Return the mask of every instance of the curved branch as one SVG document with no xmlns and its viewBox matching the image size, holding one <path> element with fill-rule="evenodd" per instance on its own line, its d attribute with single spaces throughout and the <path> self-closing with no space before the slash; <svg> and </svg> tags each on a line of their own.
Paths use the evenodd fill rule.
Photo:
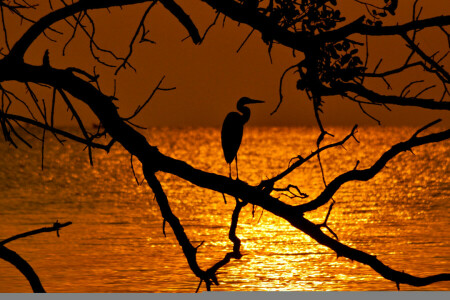
<svg viewBox="0 0 450 300">
<path fill-rule="evenodd" d="M 48 14 L 32 25 L 21 37 L 12 48 L 8 56 L 12 59 L 22 60 L 25 53 L 29 47 L 37 38 L 42 33 L 53 24 L 57 22 L 82 11 L 93 9 L 105 8 L 119 6 L 129 5 L 152 1 L 150 0 L 81 0 L 73 4 L 65 6 Z"/>
<path fill-rule="evenodd" d="M 309 36 L 304 32 L 293 32 L 281 27 L 276 24 L 267 16 L 256 11 L 248 11 L 244 6 L 233 0 L 201 0 L 216 10 L 230 18 L 240 23 L 244 23 L 261 32 L 263 36 L 270 36 L 278 42 L 286 46 L 299 51 L 305 51 L 309 46 L 312 40 L 319 41 L 322 43 L 342 40 L 352 34 L 358 33 L 364 35 L 371 35 L 375 36 L 384 35 L 399 35 L 414 30 L 430 27 L 434 27 L 450 25 L 450 16 L 442 16 L 409 22 L 402 25 L 386 26 L 371 26 L 363 23 L 365 17 L 363 16 L 348 24 L 338 29 L 325 32 L 313 36 Z"/>
<path fill-rule="evenodd" d="M 4 246 L 0 246 L 0 258 L 10 263 L 16 267 L 26 278 L 30 284 L 34 293 L 44 293 L 46 292 L 42 285 L 41 281 L 31 266 L 19 255 L 15 252 L 9 249 Z"/>
<path fill-rule="evenodd" d="M 401 35 L 404 40 L 406 41 L 413 51 L 417 53 L 424 61 L 430 64 L 432 68 L 436 69 L 436 70 L 440 75 L 444 77 L 445 82 L 450 83 L 450 74 L 440 65 L 429 56 L 424 53 L 414 42 L 414 41 L 409 38 L 406 33 Z"/>
<path fill-rule="evenodd" d="M 127 55 L 124 59 L 122 63 L 116 70 L 114 74 L 117 75 L 117 74 L 121 68 L 125 68 L 127 64 L 129 59 L 131 56 L 133 52 L 133 46 L 136 39 L 142 27 L 143 32 L 144 30 L 145 32 L 144 23 L 146 18 L 152 8 L 156 5 L 157 1 L 157 0 L 153 2 L 152 2 L 145 11 L 141 19 L 133 37 L 129 45 L 129 50 Z"/>
<path fill-rule="evenodd" d="M 45 232 L 51 232 L 56 231 L 59 238 L 59 230 L 64 227 L 68 226 L 72 224 L 72 222 L 60 223 L 57 220 L 52 227 L 45 227 L 38 229 L 19 234 L 6 239 L 0 242 L 0 258 L 10 263 L 16 267 L 26 278 L 30 284 L 34 293 L 44 293 L 46 292 L 42 285 L 41 281 L 29 263 L 23 259 L 20 255 L 4 246 L 7 243 L 18 239 L 37 234 Z"/>
<path fill-rule="evenodd" d="M 112 139 L 109 144 L 105 145 L 96 143 L 91 141 L 91 139 L 85 139 L 62 130 L 52 127 L 49 125 L 41 123 L 32 119 L 17 115 L 4 113 L 0 111 L 0 118 L 4 118 L 6 119 L 13 120 L 25 123 L 47 130 L 51 132 L 65 137 L 69 139 L 77 142 L 83 144 L 88 145 L 94 148 L 102 149 L 108 152 L 114 142 Z"/>
<path fill-rule="evenodd" d="M 189 33 L 192 39 L 195 44 L 199 44 L 202 40 L 201 38 L 198 30 L 192 21 L 189 15 L 186 14 L 179 5 L 172 0 L 159 0 L 163 5 L 163 6 L 171 12 L 187 30 Z"/>
<path fill-rule="evenodd" d="M 330 201 L 333 196 L 344 183 L 351 181 L 366 181 L 372 178 L 382 170 L 387 163 L 389 161 L 398 154 L 402 152 L 411 150 L 411 148 L 426 144 L 443 141 L 450 138 L 450 129 L 445 131 L 439 132 L 419 137 L 416 135 L 429 127 L 439 122 L 441 120 L 437 120 L 427 125 L 420 129 L 408 140 L 404 142 L 401 142 L 393 146 L 387 151 L 369 168 L 362 170 L 352 170 L 342 174 L 332 180 L 320 195 L 315 199 L 308 203 L 296 206 L 303 212 L 305 212 L 314 210 Z"/>
<path fill-rule="evenodd" d="M 319 243 L 335 251 L 338 257 L 342 256 L 369 266 L 383 277 L 394 282 L 398 285 L 401 283 L 416 286 L 423 286 L 442 281 L 450 281 L 450 274 L 446 273 L 423 277 L 419 277 L 395 270 L 382 263 L 376 256 L 368 254 L 362 251 L 347 246 L 328 236 L 321 231 L 319 226 L 302 217 L 289 217 L 285 219 L 290 222 L 295 227 L 304 232 Z"/>
<path fill-rule="evenodd" d="M 195 275 L 205 282 L 209 290 L 211 283 L 210 276 L 205 271 L 201 270 L 197 262 L 196 256 L 197 252 L 197 248 L 193 247 L 186 234 L 179 220 L 173 213 L 171 209 L 166 195 L 158 179 L 157 179 L 153 169 L 145 164 L 144 163 L 143 168 L 145 178 L 150 187 L 153 191 L 157 202 L 160 208 L 163 219 L 169 223 L 181 247 L 191 269 Z"/>
<path fill-rule="evenodd" d="M 280 180 L 288 175 L 293 171 L 309 160 L 315 156 L 320 154 L 323 151 L 334 147 L 341 146 L 349 139 L 353 136 L 355 139 L 355 133 L 357 128 L 356 124 L 345 138 L 338 142 L 327 145 L 319 148 L 310 154 L 305 158 L 299 156 L 295 157 L 299 160 L 296 161 L 285 170 L 279 174 L 270 179 L 265 180 L 261 182 L 260 186 L 272 186 L 275 182 Z"/>
<path fill-rule="evenodd" d="M 322 33 L 317 35 L 316 38 L 324 42 L 329 42 L 341 40 L 352 34 L 358 33 L 364 35 L 378 36 L 395 35 L 399 35 L 406 34 L 407 32 L 426 28 L 450 25 L 450 16 L 440 16 L 421 20 L 415 20 L 401 25 L 383 26 L 374 26 L 363 24 L 365 17 L 360 17 L 355 21 L 341 28 Z"/>
<path fill-rule="evenodd" d="M 72 224 L 72 222 L 68 222 L 64 223 L 55 222 L 52 227 L 43 227 L 39 229 L 34 230 L 19 234 L 6 239 L 0 242 L 0 246 L 6 245 L 5 244 L 18 239 L 45 232 L 51 232 L 56 231 L 58 235 L 59 234 L 59 230 L 64 227 L 68 226 Z"/>
<path fill-rule="evenodd" d="M 23 59 L 24 54 L 37 37 L 53 24 L 57 22 L 82 11 L 119 6 L 123 6 L 152 1 L 156 2 L 157 0 L 81 0 L 75 3 L 54 11 L 43 17 L 29 28 L 16 43 L 12 48 L 8 56 L 12 59 L 24 60 Z M 201 42 L 201 39 L 197 29 L 188 15 L 172 0 L 160 0 L 160 1 L 180 22 L 187 29 L 191 36 L 193 41 L 197 44 Z"/>
<path fill-rule="evenodd" d="M 231 195 L 244 201 L 258 206 L 288 221 L 295 227 L 309 235 L 319 243 L 328 247 L 338 254 L 368 265 L 384 277 L 397 282 L 420 286 L 443 280 L 450 280 L 450 274 L 443 274 L 422 278 L 416 277 L 390 269 L 373 256 L 344 245 L 321 232 L 320 227 L 305 219 L 302 214 L 305 208 L 289 205 L 273 197 L 265 190 L 248 184 L 240 180 L 234 180 L 224 176 L 199 170 L 182 161 L 166 156 L 159 152 L 157 148 L 149 144 L 144 136 L 125 123 L 118 114 L 117 109 L 109 97 L 103 94 L 88 82 L 82 80 L 66 70 L 60 70 L 49 67 L 37 66 L 0 60 L 0 81 L 8 80 L 29 81 L 47 84 L 65 90 L 73 96 L 86 103 L 97 116 L 113 139 L 117 140 L 131 154 L 137 157 L 144 166 L 144 173 L 151 187 L 158 196 L 163 216 L 177 232 L 179 241 L 187 240 L 186 245 L 182 246 L 191 268 L 197 276 L 204 280 L 210 277 L 195 264 L 195 249 L 189 243 L 176 217 L 172 218 L 170 208 L 165 207 L 167 200 L 154 173 L 160 171 L 172 174 L 200 187 Z M 450 130 L 421 137 L 413 136 L 410 140 L 396 145 L 390 150 L 385 153 L 375 165 L 367 170 L 347 172 L 331 182 L 314 205 L 324 202 L 333 195 L 342 184 L 350 180 L 367 180 L 374 176 L 395 155 L 412 147 L 429 143 L 441 141 L 450 138 Z"/>
<path fill-rule="evenodd" d="M 308 46 L 308 37 L 307 33 L 299 31 L 300 32 L 293 32 L 281 27 L 276 24 L 267 16 L 263 13 L 261 13 L 256 10 L 250 10 L 246 9 L 245 5 L 242 5 L 235 1 L 229 0 L 200 0 L 206 3 L 214 9 L 237 22 L 246 24 L 259 31 L 264 36 L 269 36 L 278 42 L 286 46 L 303 52 Z"/>
<path fill-rule="evenodd" d="M 241 210 L 247 203 L 242 201 L 242 202 L 237 198 L 235 198 L 236 202 L 235 208 L 234 208 L 231 219 L 231 223 L 229 231 L 229 238 L 233 245 L 233 251 L 226 253 L 225 257 L 221 260 L 216 263 L 205 272 L 210 276 L 210 277 L 215 284 L 218 285 L 218 281 L 216 275 L 215 275 L 218 270 L 230 262 L 232 258 L 237 259 L 241 259 L 242 255 L 240 251 L 241 240 L 237 237 L 236 233 L 236 229 L 238 224 L 239 215 Z"/>
<path fill-rule="evenodd" d="M 439 102 L 432 99 L 428 99 L 413 97 L 406 97 L 391 95 L 385 95 L 379 94 L 373 91 L 368 89 L 362 85 L 353 83 L 334 82 L 330 90 L 335 90 L 335 94 L 339 94 L 344 95 L 348 92 L 354 93 L 367 99 L 374 103 L 389 104 L 393 104 L 403 106 L 412 106 L 430 109 L 441 110 L 450 110 L 450 102 L 446 101 L 441 101 Z"/>
<path fill-rule="evenodd" d="M 291 66 L 286 69 L 285 70 L 280 78 L 279 85 L 279 101 L 276 107 L 270 114 L 272 115 L 278 111 L 279 107 L 280 107 L 283 100 L 282 87 L 283 80 L 288 71 L 289 71 L 295 68 L 295 67 L 299 67 L 299 64 L 296 64 Z"/>
</svg>

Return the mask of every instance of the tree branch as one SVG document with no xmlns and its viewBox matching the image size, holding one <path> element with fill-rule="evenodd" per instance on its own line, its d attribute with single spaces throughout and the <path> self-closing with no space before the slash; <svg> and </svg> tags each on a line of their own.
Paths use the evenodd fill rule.
<svg viewBox="0 0 450 300">
<path fill-rule="evenodd" d="M 229 238 L 233 245 L 233 251 L 226 253 L 225 257 L 209 268 L 206 272 L 210 277 L 215 284 L 218 285 L 218 281 L 216 276 L 216 272 L 222 267 L 229 263 L 233 257 L 235 259 L 241 259 L 242 255 L 240 251 L 241 240 L 237 237 L 236 232 L 239 216 L 241 210 L 247 203 L 239 200 L 238 198 L 235 198 L 236 204 L 232 214 L 231 223 L 229 231 Z"/>
<path fill-rule="evenodd" d="M 0 246 L 4 246 L 5 244 L 18 239 L 45 232 L 51 232 L 55 231 L 58 233 L 60 229 L 70 225 L 73 223 L 71 222 L 66 222 L 61 224 L 58 221 L 54 223 L 52 227 L 42 227 L 42 228 L 30 231 L 15 235 L 2 241 L 0 241 Z"/>
<path fill-rule="evenodd" d="M 64 227 L 68 226 L 72 224 L 72 222 L 60 223 L 57 220 L 52 227 L 45 227 L 38 229 L 19 234 L 6 239 L 0 242 L 0 258 L 10 263 L 16 267 L 26 278 L 30 284 L 34 293 L 46 293 L 38 276 L 33 269 L 30 264 L 26 261 L 19 255 L 15 252 L 3 246 L 7 243 L 15 240 L 44 232 L 51 232 L 56 231 L 59 238 L 59 230 Z"/>
<path fill-rule="evenodd" d="M 173 213 L 171 209 L 166 195 L 164 192 L 160 183 L 151 167 L 144 164 L 143 167 L 144 175 L 148 184 L 153 191 L 161 212 L 163 219 L 169 223 L 181 247 L 191 269 L 195 275 L 205 282 L 209 290 L 211 283 L 210 276 L 198 266 L 196 256 L 197 252 L 197 248 L 193 247 L 186 234 L 179 220 Z"/>
<path fill-rule="evenodd" d="M 113 144 L 115 140 L 111 140 L 109 144 L 106 145 L 93 142 L 90 140 L 79 137 L 70 133 L 50 126 L 51 125 L 41 123 L 32 119 L 27 118 L 22 116 L 11 114 L 7 114 L 0 111 L 0 119 L 3 118 L 17 121 L 29 124 L 34 126 L 40 128 L 50 131 L 54 133 L 65 137 L 69 139 L 82 144 L 89 145 L 94 148 L 102 149 L 108 152 Z"/>
<path fill-rule="evenodd" d="M 321 232 L 318 226 L 303 218 L 302 214 L 306 207 L 292 206 L 270 196 L 267 190 L 252 186 L 240 180 L 234 180 L 224 176 L 206 172 L 195 168 L 184 162 L 161 154 L 156 147 L 150 145 L 144 136 L 125 123 L 118 113 L 117 108 L 108 96 L 103 94 L 91 84 L 76 76 L 70 71 L 9 61 L 0 60 L 0 81 L 11 80 L 41 83 L 65 90 L 73 96 L 86 103 L 97 116 L 113 139 L 121 143 L 128 152 L 140 160 L 144 168 L 144 174 L 149 184 L 157 196 L 163 216 L 171 225 L 182 247 L 192 271 L 200 278 L 208 281 L 212 279 L 198 267 L 195 258 L 195 249 L 188 240 L 178 219 L 172 214 L 166 197 L 154 173 L 160 171 L 175 175 L 200 187 L 231 195 L 244 201 L 258 206 L 288 221 L 295 227 L 309 235 L 317 241 L 333 250 L 338 254 L 371 266 L 376 271 L 386 278 L 397 282 L 420 286 L 443 280 L 450 280 L 450 275 L 446 274 L 423 278 L 419 278 L 390 269 L 372 256 L 341 244 Z M 367 180 L 374 176 L 395 155 L 412 147 L 429 143 L 441 141 L 450 138 L 450 130 L 421 137 L 414 137 L 406 142 L 398 144 L 384 154 L 376 164 L 367 170 L 347 172 L 331 182 L 314 204 L 317 208 L 323 202 L 327 202 L 342 184 L 350 180 Z"/>
<path fill-rule="evenodd" d="M 166 9 L 170 11 L 188 31 L 192 39 L 195 44 L 199 44 L 202 40 L 198 31 L 198 30 L 190 18 L 175 1 L 171 0 L 159 0 L 163 5 Z"/>
<path fill-rule="evenodd" d="M 21 37 L 12 48 L 8 56 L 12 59 L 22 60 L 25 53 L 31 44 L 35 41 L 37 37 L 53 24 L 57 22 L 82 11 L 93 9 L 105 8 L 110 7 L 130 5 L 144 2 L 148 2 L 151 0 L 80 0 L 77 2 L 63 7 L 48 14 L 32 25 Z"/>
<path fill-rule="evenodd" d="M 434 61 L 431 57 L 425 54 L 414 42 L 414 41 L 409 38 L 406 33 L 401 35 L 404 40 L 406 41 L 413 51 L 417 53 L 424 61 L 430 64 L 432 68 L 434 68 L 437 72 L 439 74 L 444 77 L 444 79 L 446 83 L 450 83 L 450 75 L 443 67 L 439 65 L 439 63 Z"/>
<path fill-rule="evenodd" d="M 44 293 L 46 292 L 39 278 L 31 266 L 19 255 L 15 252 L 9 249 L 4 246 L 0 246 L 0 258 L 10 263 L 16 267 L 26 278 L 30 284 L 34 293 Z"/>
<path fill-rule="evenodd" d="M 369 100 L 374 103 L 389 104 L 393 104 L 401 106 L 412 106 L 430 109 L 439 110 L 450 110 L 450 102 L 446 101 L 442 101 L 438 102 L 431 99 L 412 97 L 389 95 L 384 95 L 380 94 L 368 89 L 362 85 L 353 83 L 335 82 L 332 86 L 331 90 L 333 90 L 335 94 L 340 94 L 345 96 L 346 92 L 351 92 L 356 94 Z"/>
<path fill-rule="evenodd" d="M 355 137 L 355 133 L 357 129 L 357 125 L 355 125 L 350 132 L 345 138 L 338 142 L 334 143 L 321 147 L 314 151 L 305 158 L 299 155 L 300 156 L 295 157 L 296 161 L 285 170 L 279 174 L 270 179 L 264 180 L 260 183 L 260 187 L 268 187 L 273 186 L 274 183 L 282 179 L 288 175 L 293 171 L 309 160 L 323 151 L 332 148 L 343 145 L 346 141 L 352 137 L 356 139 Z"/>
<path fill-rule="evenodd" d="M 327 203 L 344 183 L 351 181 L 366 181 L 372 178 L 382 170 L 387 163 L 389 161 L 397 155 L 402 152 L 411 150 L 411 148 L 426 144 L 439 142 L 450 138 L 450 129 L 440 132 L 418 137 L 417 134 L 439 122 L 441 120 L 437 120 L 421 128 L 408 140 L 404 142 L 401 142 L 393 146 L 387 151 L 369 168 L 362 170 L 352 170 L 342 174 L 332 180 L 320 195 L 315 199 L 308 203 L 295 206 L 302 212 L 312 211 Z"/>
<path fill-rule="evenodd" d="M 363 23 L 365 17 L 360 17 L 355 21 L 339 29 L 327 31 L 316 36 L 316 38 L 324 42 L 329 42 L 342 40 L 352 34 L 357 33 L 363 35 L 376 36 L 399 35 L 405 34 L 407 32 L 426 28 L 450 25 L 450 16 L 441 16 L 420 20 L 415 20 L 401 25 L 385 26 L 368 25 Z"/>
</svg>

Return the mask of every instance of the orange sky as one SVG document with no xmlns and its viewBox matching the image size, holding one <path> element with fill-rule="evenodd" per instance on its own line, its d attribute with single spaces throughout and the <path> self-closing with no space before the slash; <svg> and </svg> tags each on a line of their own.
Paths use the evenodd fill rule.
<svg viewBox="0 0 450 300">
<path fill-rule="evenodd" d="M 117 96 L 120 100 L 117 104 L 123 116 L 128 116 L 146 99 L 163 75 L 167 76 L 162 87 L 177 87 L 174 91 L 158 92 L 135 122 L 143 126 L 162 125 L 176 126 L 207 125 L 220 126 L 226 114 L 235 108 L 236 101 L 243 96 L 266 100 L 265 104 L 253 106 L 250 125 L 300 125 L 315 124 L 311 103 L 304 94 L 295 89 L 296 75 L 287 76 L 283 85 L 284 101 L 277 114 L 270 116 L 278 101 L 279 78 L 284 70 L 301 59 L 301 53 L 297 53 L 297 58 L 292 58 L 292 51 L 280 45 L 274 45 L 272 52 L 273 64 L 270 63 L 266 45 L 261 41 L 259 32 L 255 32 L 240 52 L 235 52 L 250 31 L 249 27 L 227 19 L 222 28 L 222 16 L 216 26 L 212 28 L 201 45 L 195 45 L 189 40 L 181 41 L 188 33 L 159 3 L 150 13 L 145 26 L 151 31 L 148 37 L 157 43 L 135 45 L 135 51 L 130 61 L 137 69 L 137 73 L 130 69 L 121 70 L 117 78 Z M 127 54 L 129 42 L 147 4 L 113 9 L 109 15 L 106 10 L 91 12 L 91 16 L 99 20 L 96 30 L 99 44 L 123 56 Z M 90 57 L 87 39 L 80 34 L 68 47 L 66 57 L 61 55 L 63 47 L 71 33 L 63 22 L 56 27 L 67 32 L 62 36 L 50 35 L 59 39 L 59 43 L 49 43 L 43 36 L 35 43 L 26 57 L 27 62 L 40 64 L 45 49 L 49 48 L 52 65 L 56 67 L 76 66 L 91 72 L 94 62 Z M 356 104 L 336 98 L 326 101 L 322 118 L 325 125 L 345 124 L 344 125 L 362 124 L 377 125 L 374 121 L 364 115 Z M 423 109 L 408 109 L 391 106 L 392 112 L 372 107 L 366 108 L 386 125 L 393 124 L 421 125 L 439 117 L 448 118 L 449 112 L 435 112 Z M 369 43 L 371 47 L 369 65 L 373 67 L 384 54 L 380 72 L 396 66 L 404 55 L 404 44 L 399 37 L 384 39 L 370 38 Z M 213 9 L 197 0 L 180 1 L 180 3 L 202 33 L 215 17 Z M 421 35 L 421 44 L 427 53 L 434 53 L 446 40 L 444 35 L 435 30 Z M 424 8 L 422 17 L 450 14 L 448 0 L 421 1 Z M 105 93 L 112 93 L 113 69 L 97 66 L 97 73 L 101 74 L 100 83 Z M 396 19 L 388 19 L 401 23 L 411 19 L 412 0 L 401 1 Z M 364 9 L 356 11 L 354 1 L 340 1 L 347 5 L 341 8 L 349 21 L 365 13 Z M 402 83 L 399 90 L 410 80 L 422 74 L 418 68 L 406 78 L 396 79 Z M 427 96 L 440 96 L 440 88 L 430 92 Z M 371 87 L 385 84 L 379 79 Z M 26 27 L 17 27 L 18 33 Z M 449 58 L 442 62 L 448 65 Z M 88 125 L 91 119 L 87 117 Z"/>
</svg>

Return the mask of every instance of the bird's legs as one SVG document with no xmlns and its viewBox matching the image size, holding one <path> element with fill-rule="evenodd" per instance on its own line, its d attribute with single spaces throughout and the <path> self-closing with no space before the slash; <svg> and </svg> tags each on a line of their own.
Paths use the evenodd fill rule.
<svg viewBox="0 0 450 300">
<path fill-rule="evenodd" d="M 238 180 L 239 179 L 238 174 L 238 161 L 237 154 L 235 158 L 236 170 L 236 180 Z M 231 162 L 229 165 L 229 178 L 232 179 Z"/>
<path fill-rule="evenodd" d="M 236 180 L 239 180 L 238 173 L 238 158 L 237 153 L 235 158 L 236 166 Z"/>
</svg>

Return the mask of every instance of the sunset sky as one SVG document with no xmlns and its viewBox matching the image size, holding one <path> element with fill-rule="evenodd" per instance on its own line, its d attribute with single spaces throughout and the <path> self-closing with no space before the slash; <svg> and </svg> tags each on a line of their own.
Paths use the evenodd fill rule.
<svg viewBox="0 0 450 300">
<path fill-rule="evenodd" d="M 397 290 L 396 280 L 405 276 L 387 268 L 422 277 L 449 271 L 449 236 L 448 141 L 430 143 L 449 137 L 447 131 L 402 143 L 414 134 L 414 128 L 364 128 L 357 133 L 337 126 L 378 125 L 354 103 L 340 97 L 326 98 L 321 116 L 325 129 L 336 135 L 335 139 L 319 150 L 318 130 L 312 104 L 305 92 L 295 89 L 299 74 L 288 72 L 282 85 L 283 102 L 276 114 L 270 115 L 278 105 L 280 78 L 285 70 L 303 60 L 303 54 L 275 43 L 270 56 L 260 33 L 255 31 L 237 54 L 252 29 L 221 15 L 200 45 L 194 45 L 183 25 L 158 2 L 147 16 L 145 27 L 152 43 L 136 43 L 129 61 L 136 70 L 125 68 L 114 74 L 121 62 L 106 52 L 94 51 L 109 67 L 97 62 L 92 56 L 88 38 L 79 31 L 71 41 L 72 28 L 62 20 L 33 43 L 25 55 L 25 63 L 41 65 L 47 49 L 51 66 L 60 69 L 74 67 L 99 76 L 99 88 L 104 95 L 115 95 L 120 116 L 125 119 L 144 103 L 163 77 L 162 88 L 132 122 L 150 129 L 140 136 L 127 129 L 108 104 L 101 107 L 106 127 L 113 140 L 106 151 L 93 151 L 94 168 L 89 165 L 90 143 L 58 143 L 44 128 L 42 140 L 36 139 L 15 151 L 6 138 L 0 145 L 0 200 L 4 209 L 1 233 L 4 237 L 56 222 L 74 222 L 60 235 L 26 239 L 12 245 L 36 270 L 49 292 L 194 292 L 199 282 L 209 280 L 211 267 L 234 251 L 233 261 L 218 272 L 220 285 L 212 290 L 308 291 L 341 290 Z M 131 40 L 149 3 L 88 12 L 95 23 L 95 43 L 120 57 L 127 57 Z M 266 101 L 252 106 L 252 114 L 239 151 L 239 180 L 231 180 L 237 177 L 237 147 L 232 170 L 223 157 L 219 128 L 229 111 L 236 111 L 236 102 L 243 96 Z M 386 125 L 407 125 L 419 128 L 441 117 L 443 127 L 450 127 L 450 112 L 390 105 L 391 112 L 382 106 L 363 106 L 366 111 Z M 390 37 L 368 37 L 368 71 L 379 65 L 378 73 L 401 67 L 410 53 L 401 37 Z M 412 87 L 411 96 L 432 85 L 437 86 L 423 94 L 424 98 L 440 99 L 443 91 L 442 83 L 417 67 L 388 79 L 394 90 L 389 90 L 382 79 L 365 79 L 367 88 L 389 95 L 398 95 L 411 81 L 426 80 Z M 29 117 L 29 110 L 45 103 L 48 118 L 52 103 L 52 88 L 31 84 L 38 98 L 36 102 L 20 82 L 1 82 L 2 87 L 28 102 L 29 108 L 15 98 L 9 113 Z M 425 52 L 439 60 L 450 49 L 450 39 L 439 29 L 419 31 L 416 41 Z M 215 18 L 215 11 L 201 0 L 175 0 L 190 16 L 202 35 Z M 5 31 L 11 47 L 31 25 L 10 15 L 0 16 L 7 31 L 0 30 L 0 49 L 6 54 Z M 0 291 L 28 291 L 30 287 L 19 271 L 4 263 L 0 268 Z M 57 92 L 55 125 L 73 133 L 77 121 Z M 422 1 L 421 19 L 450 14 L 449 0 Z M 358 0 L 339 0 L 341 12 L 347 19 L 342 26 L 368 13 Z M 386 17 L 386 26 L 411 22 L 414 0 L 402 0 L 395 16 Z M 90 132 L 97 129 L 97 118 L 82 101 L 70 99 Z M 402 290 L 450 290 L 449 280 L 423 287 L 409 286 L 414 280 L 401 279 Z M 49 3 L 56 9 L 65 1 L 34 1 L 40 5 L 27 16 L 37 20 L 50 12 Z M 234 200 L 244 205 L 237 227 Z M 233 234 L 242 239 L 242 260 L 237 248 Z M 450 59 L 449 55 L 440 62 L 448 70 Z M 363 46 L 358 52 L 363 62 L 367 55 Z M 366 36 L 350 36 L 354 40 L 365 42 Z M 21 62 L 13 61 L 2 66 L 21 66 Z M 338 243 L 363 251 L 369 256 L 344 247 Z M 384 6 L 385 0 L 366 0 Z M 314 128 L 280 127 L 310 125 Z M 2 105 L 8 100 L 3 91 Z M 151 128 L 153 126 L 167 126 L 176 128 Z M 197 261 L 203 273 L 196 272 Z"/>
<path fill-rule="evenodd" d="M 151 11 L 145 24 L 149 32 L 148 38 L 157 44 L 144 43 L 135 45 L 130 62 L 138 70 L 122 69 L 117 78 L 117 96 L 120 100 L 117 104 L 123 117 L 130 115 L 139 104 L 143 103 L 161 78 L 165 76 L 163 87 L 177 87 L 174 91 L 158 92 L 147 107 L 135 121 L 144 126 L 160 125 L 179 126 L 220 126 L 226 114 L 235 109 L 235 103 L 242 96 L 265 100 L 265 104 L 253 106 L 250 125 L 302 125 L 315 124 L 311 103 L 304 93 L 295 89 L 297 75 L 290 72 L 283 84 L 284 101 L 277 114 L 270 116 L 278 102 L 279 79 L 286 68 L 300 61 L 303 54 L 296 53 L 297 57 L 292 57 L 292 51 L 281 45 L 274 45 L 272 52 L 273 63 L 271 65 L 266 45 L 262 42 L 260 32 L 254 32 L 240 52 L 236 52 L 250 31 L 249 27 L 227 19 L 223 26 L 223 15 L 210 31 L 201 45 L 194 45 L 190 39 L 183 40 L 187 35 L 186 29 L 159 3 Z M 98 21 L 96 28 L 97 41 L 100 46 L 112 50 L 120 56 L 126 56 L 129 44 L 142 14 L 148 4 L 111 9 L 111 15 L 105 10 L 91 12 L 91 16 Z M 51 64 L 57 67 L 77 66 L 92 72 L 94 62 L 90 57 L 88 39 L 79 33 L 67 48 L 65 57 L 61 55 L 63 46 L 72 33 L 66 23 L 60 22 L 55 28 L 66 31 L 63 36 L 48 32 L 51 37 L 59 39 L 59 43 L 50 43 L 42 36 L 32 47 L 26 57 L 28 62 L 40 64 L 45 50 L 50 49 Z M 448 118 L 448 112 L 435 112 L 423 109 L 402 108 L 391 105 L 392 113 L 383 108 L 364 107 L 385 125 L 422 125 L 439 117 Z M 382 57 L 381 72 L 399 66 L 408 54 L 400 37 L 388 38 L 369 38 L 370 54 L 368 66 L 373 68 Z M 325 125 L 348 125 L 361 124 L 376 125 L 377 123 L 362 113 L 357 104 L 334 97 L 325 103 L 323 118 Z M 189 0 L 182 3 L 182 7 L 190 15 L 202 34 L 215 17 L 214 10 L 200 1 Z M 448 42 L 442 32 L 430 30 L 419 34 L 421 45 L 427 53 L 435 53 L 441 44 Z M 397 15 L 386 19 L 388 24 L 403 23 L 411 20 L 413 1 L 401 1 Z M 423 7 L 422 18 L 441 15 L 444 9 L 450 10 L 446 0 L 422 2 Z M 106 93 L 112 94 L 114 69 L 96 65 L 96 73 L 101 74 L 100 83 Z M 342 11 L 349 21 L 367 13 L 363 7 L 351 1 L 341 1 L 344 5 Z M 399 82 L 397 93 L 411 80 L 423 79 L 421 68 L 416 68 L 406 77 L 397 78 L 389 83 Z M 439 98 L 442 92 L 440 85 L 425 95 Z M 385 85 L 381 79 L 371 82 L 371 88 Z M 108 62 L 118 64 L 106 55 L 102 57 Z M 60 121 L 64 123 L 65 112 L 61 111 Z M 16 35 L 27 27 L 17 27 Z M 428 85 L 417 85 L 417 92 Z M 441 63 L 448 64 L 450 57 Z M 360 51 L 362 60 L 365 54 Z M 85 114 L 87 120 L 93 120 Z"/>
</svg>

